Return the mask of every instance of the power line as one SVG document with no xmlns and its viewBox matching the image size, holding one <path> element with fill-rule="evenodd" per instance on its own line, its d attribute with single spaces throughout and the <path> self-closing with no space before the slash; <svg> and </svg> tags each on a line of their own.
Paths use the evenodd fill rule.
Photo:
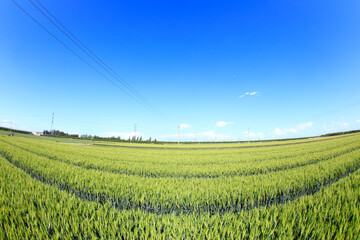
<svg viewBox="0 0 360 240">
<path fill-rule="evenodd" d="M 142 101 L 139 100 L 119 86 L 91 64 L 78 54 L 52 33 L 44 26 L 38 21 L 28 12 L 22 7 L 14 0 L 11 0 L 14 4 L 36 23 L 51 36 L 67 49 L 73 54 L 79 58 L 91 68 L 108 81 L 113 85 L 118 88 L 135 101 L 137 102 L 146 108 L 152 111 L 154 111 L 154 109 L 153 109 Z"/>
<path fill-rule="evenodd" d="M 58 24 L 57 24 L 48 16 L 31 0 L 28 1 L 35 7 L 52 23 L 67 37 L 77 46 L 88 56 L 92 59 L 102 68 L 107 72 L 121 84 L 127 89 L 134 94 L 139 98 L 146 104 L 152 108 L 156 109 L 150 102 L 137 91 L 132 87 L 114 71 L 107 65 L 94 53 L 82 42 L 67 28 L 39 1 L 35 0 Z M 69 34 L 65 33 L 68 32 Z M 60 25 L 61 27 L 58 26 Z M 71 36 L 68 35 L 70 34 Z"/>
</svg>

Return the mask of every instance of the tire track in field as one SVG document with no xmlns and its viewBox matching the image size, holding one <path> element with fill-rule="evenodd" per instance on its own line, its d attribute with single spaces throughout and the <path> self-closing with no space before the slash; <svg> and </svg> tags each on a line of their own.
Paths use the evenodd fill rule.
<svg viewBox="0 0 360 240">
<path fill-rule="evenodd" d="M 156 174 L 149 172 L 144 172 L 140 173 L 107 169 L 96 167 L 94 166 L 71 162 L 70 160 L 66 160 L 52 157 L 45 154 L 38 153 L 23 147 L 21 147 L 7 142 L 5 143 L 14 147 L 41 157 L 44 157 L 50 160 L 55 161 L 61 162 L 68 165 L 73 166 L 80 167 L 80 168 L 105 172 L 122 175 L 134 176 L 154 178 L 188 178 L 186 179 L 196 178 L 211 179 L 223 177 L 249 176 L 267 174 L 274 172 L 279 172 L 316 164 L 320 162 L 326 161 L 336 157 L 355 151 L 360 148 L 360 147 L 354 147 L 350 148 L 345 151 L 329 156 L 325 158 L 317 158 L 311 161 L 306 162 L 298 164 L 294 163 L 293 165 L 281 166 L 275 166 L 272 168 L 263 170 L 261 169 L 254 169 L 253 171 L 245 172 L 229 172 L 229 174 L 223 174 L 201 175 L 164 175 Z"/>
<path fill-rule="evenodd" d="M 111 203 L 111 206 L 119 210 L 128 210 L 132 209 L 159 215 L 170 214 L 180 215 L 181 214 L 197 214 L 222 215 L 228 213 L 236 213 L 262 207 L 270 207 L 274 205 L 283 205 L 289 203 L 302 197 L 313 195 L 347 177 L 351 174 L 360 169 L 359 157 L 355 166 L 347 172 L 343 173 L 332 179 L 324 179 L 316 185 L 311 188 L 295 192 L 290 189 L 285 193 L 277 196 L 267 196 L 262 202 L 255 202 L 252 204 L 247 204 L 243 202 L 236 202 L 233 205 L 224 207 L 217 207 L 218 204 L 209 204 L 200 209 L 196 208 L 192 205 L 184 207 L 165 207 L 144 202 L 145 203 L 131 202 L 129 199 L 121 198 L 114 199 L 105 194 L 100 193 L 96 194 L 87 192 L 80 189 L 75 189 L 63 183 L 58 183 L 38 174 L 32 170 L 25 167 L 13 161 L 11 157 L 1 152 L 0 155 L 7 161 L 14 166 L 27 174 L 32 178 L 38 181 L 56 188 L 69 194 L 72 194 L 84 201 L 95 202 L 103 205 L 107 203 Z"/>
</svg>

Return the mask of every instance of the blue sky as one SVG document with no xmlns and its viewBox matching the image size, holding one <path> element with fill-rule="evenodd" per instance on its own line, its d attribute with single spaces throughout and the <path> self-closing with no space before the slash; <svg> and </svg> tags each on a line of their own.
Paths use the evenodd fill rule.
<svg viewBox="0 0 360 240">
<path fill-rule="evenodd" d="M 244 1 L 177 1 L 57 1 L 41 0 L 42 4 L 94 53 L 154 106 L 158 110 L 150 110 L 129 97 L 92 69 L 53 38 L 26 15 L 10 0 L 0 1 L 0 126 L 10 126 L 12 121 L 15 128 L 36 131 L 50 129 L 52 112 L 55 112 L 54 128 L 71 133 L 90 134 L 105 136 L 119 135 L 126 138 L 134 133 L 134 124 L 137 124 L 137 134 L 145 138 L 152 137 L 161 140 L 177 140 L 177 131 L 180 124 L 182 140 L 246 140 L 249 126 L 251 139 L 285 138 L 309 136 L 338 131 L 360 129 L 360 14 L 360 1 Z M 109 75 L 56 28 L 29 1 L 15 0 L 28 12 L 59 39 L 110 79 Z"/>
</svg>

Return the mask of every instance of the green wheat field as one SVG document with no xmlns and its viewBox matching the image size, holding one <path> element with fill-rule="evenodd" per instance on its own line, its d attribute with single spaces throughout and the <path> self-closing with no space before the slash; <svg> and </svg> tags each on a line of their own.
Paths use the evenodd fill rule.
<svg viewBox="0 0 360 240">
<path fill-rule="evenodd" d="M 72 144 L 33 138 L 0 136 L 0 239 L 360 239 L 360 133 L 333 137 L 277 142 L 233 144 L 208 144 L 165 145 L 105 143 L 109 146 Z"/>
</svg>

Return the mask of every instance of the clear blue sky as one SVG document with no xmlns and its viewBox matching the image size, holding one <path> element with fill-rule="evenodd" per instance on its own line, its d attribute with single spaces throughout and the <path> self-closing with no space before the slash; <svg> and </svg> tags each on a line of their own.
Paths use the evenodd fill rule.
<svg viewBox="0 0 360 240">
<path fill-rule="evenodd" d="M 58 1 L 40 0 L 43 5 L 90 49 L 127 82 L 160 111 L 153 111 L 136 102 L 106 80 L 58 42 L 34 22 L 10 0 L 0 1 L 0 126 L 9 126 L 13 120 L 15 128 L 36 131 L 50 129 L 52 112 L 55 112 L 54 128 L 71 133 L 94 134 L 103 136 L 132 134 L 136 122 L 138 134 L 146 138 L 151 137 L 163 140 L 176 140 L 177 126 L 181 124 L 182 140 L 234 140 L 246 140 L 249 126 L 252 139 L 299 137 L 360 128 L 360 1 L 354 1 L 207 1 L 87 1 Z M 109 74 L 99 67 L 60 32 L 27 0 L 16 1 L 50 31 L 85 59 L 110 78 Z"/>
</svg>

